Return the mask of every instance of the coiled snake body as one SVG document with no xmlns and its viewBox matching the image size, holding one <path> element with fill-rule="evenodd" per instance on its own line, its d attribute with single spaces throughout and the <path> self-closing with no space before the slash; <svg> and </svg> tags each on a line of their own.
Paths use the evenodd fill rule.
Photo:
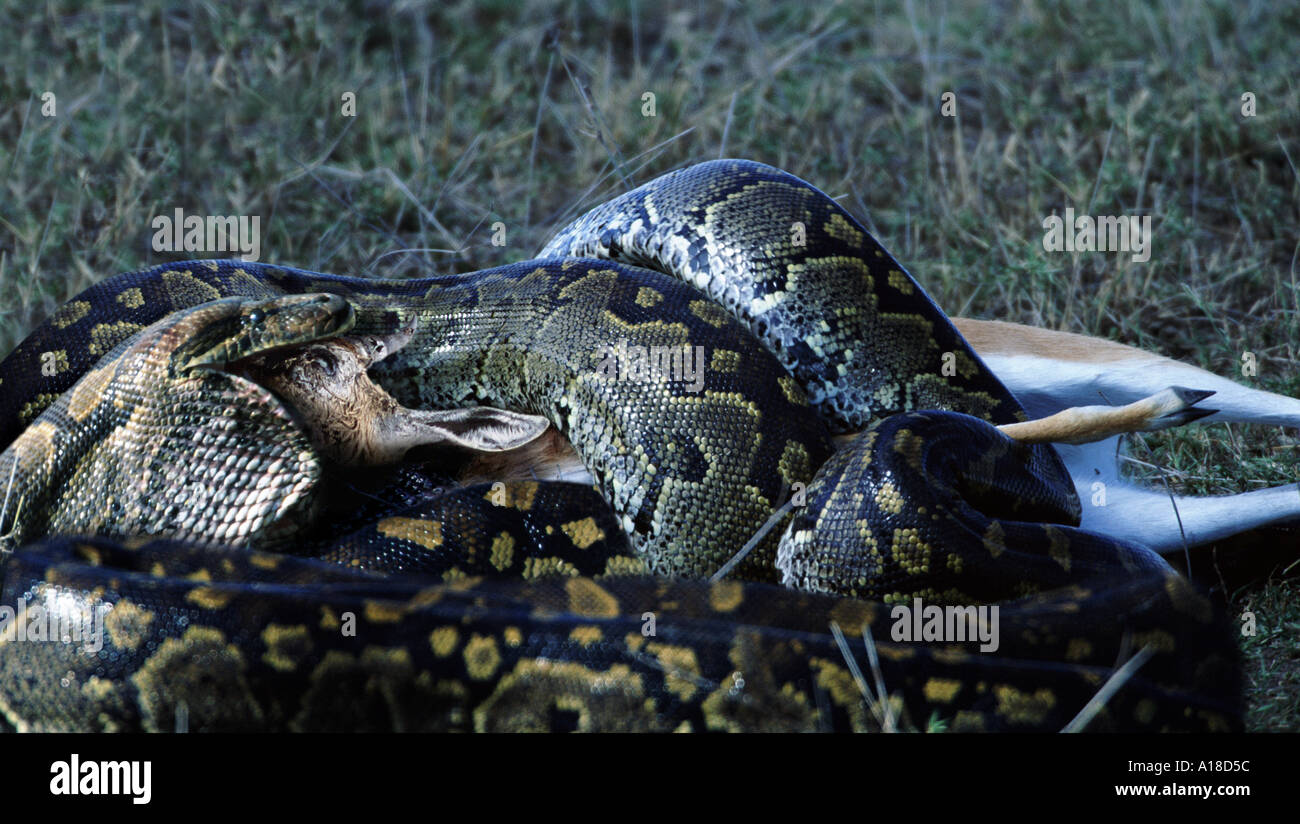
<svg viewBox="0 0 1300 824">
<path fill-rule="evenodd" d="M 821 192 L 780 170 L 747 161 L 714 161 L 665 176 L 596 209 L 557 234 L 538 259 L 480 272 L 397 282 L 351 278 L 235 261 L 178 263 L 107 279 L 71 301 L 0 364 L 1 472 L 25 508 L 1 524 L 14 548 L 5 565 L 2 603 L 104 617 L 104 647 L 20 640 L 18 619 L 0 630 L 0 713 L 17 729 L 174 729 L 301 729 L 864 729 L 897 723 L 965 729 L 1058 729 L 1077 714 L 1122 660 L 1140 648 L 1150 657 L 1093 718 L 1093 729 L 1232 729 L 1240 723 L 1232 640 L 1211 602 L 1148 551 L 1077 531 L 1078 502 L 1052 449 L 1014 444 L 992 427 L 1024 415 L 915 282 L 862 227 Z M 340 334 L 387 335 L 411 329 L 409 343 L 370 367 L 371 376 L 402 405 L 442 410 L 483 404 L 544 416 L 571 441 L 600 491 L 551 483 L 496 484 L 432 494 L 389 476 L 367 502 L 321 507 L 338 500 L 291 409 L 232 367 L 244 358 Z M 931 603 L 1000 603 L 998 651 L 980 654 L 977 641 L 913 644 L 895 638 L 889 610 L 919 598 Z M 721 581 L 705 582 L 794 495 L 807 500 Z M 869 666 L 862 635 L 871 627 L 886 696 L 864 697 L 856 672 Z M 172 372 L 122 366 L 130 351 L 166 353 Z M 234 330 L 202 319 L 211 305 L 244 318 Z M 176 380 L 240 388 L 178 396 Z M 313 320 L 268 334 L 257 330 L 305 311 Z M 832 457 L 831 434 L 863 431 Z M 178 346 L 205 357 L 177 372 Z M 188 516 L 194 499 L 216 505 Z M 123 462 L 141 471 L 100 471 Z"/>
</svg>

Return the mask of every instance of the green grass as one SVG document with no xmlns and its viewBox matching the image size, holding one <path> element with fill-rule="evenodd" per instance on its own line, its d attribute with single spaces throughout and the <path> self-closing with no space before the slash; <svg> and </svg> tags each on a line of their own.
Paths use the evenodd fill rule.
<svg viewBox="0 0 1300 824">
<path fill-rule="evenodd" d="M 1246 660 L 1245 676 L 1247 693 L 1250 698 L 1247 713 L 1247 728 L 1262 731 L 1300 731 L 1300 703 L 1295 699 L 1300 692 L 1300 653 L 1297 649 L 1296 639 L 1300 634 L 1300 586 L 1294 578 L 1238 595 L 1233 601 L 1239 608 L 1268 618 L 1257 625 L 1255 635 L 1244 637 L 1242 645 Z"/>
<path fill-rule="evenodd" d="M 0 352 L 6 352 L 59 304 L 99 278 L 166 259 L 149 250 L 151 217 L 180 207 L 191 213 L 261 215 L 263 259 L 343 273 L 395 276 L 476 269 L 530 257 L 552 229 L 585 207 L 670 168 L 720 155 L 749 157 L 783 167 L 819 185 L 865 222 L 950 313 L 1004 319 L 1108 337 L 1182 359 L 1221 374 L 1236 374 L 1242 351 L 1256 353 L 1262 387 L 1300 393 L 1296 233 L 1300 209 L 1296 4 L 1259 0 L 1173 3 L 933 2 L 746 5 L 568 2 L 384 3 L 356 1 L 337 6 L 300 2 L 191 5 L 84 3 L 7 4 L 0 16 Z M 1295 437 L 1274 428 L 1217 426 L 1152 436 L 1135 456 L 1169 469 L 1176 487 L 1191 492 L 1232 492 L 1295 480 Z M 1273 583 L 1234 594 L 1235 604 L 1254 603 L 1270 634 L 1243 644 L 1258 679 L 1251 692 L 1253 729 L 1297 729 L 1295 587 L 1277 574 Z M 1110 254 L 1048 254 L 1041 248 L 1042 218 L 1069 205 L 1088 214 L 1152 213 L 1157 242 L 1149 264 Z M 940 94 L 957 94 L 958 117 L 939 115 Z M 340 95 L 357 94 L 358 117 L 340 116 Z M 40 95 L 57 94 L 58 116 L 42 118 Z M 1242 118 L 1240 95 L 1254 92 L 1259 115 Z M 489 243 L 496 220 L 508 227 L 504 250 Z M 656 94 L 657 117 L 642 117 L 642 94 Z"/>
</svg>

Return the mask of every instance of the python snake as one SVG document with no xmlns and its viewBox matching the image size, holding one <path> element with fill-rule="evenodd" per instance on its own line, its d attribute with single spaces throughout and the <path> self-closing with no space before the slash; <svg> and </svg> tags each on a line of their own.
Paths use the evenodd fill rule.
<svg viewBox="0 0 1300 824">
<path fill-rule="evenodd" d="M 390 282 L 235 261 L 182 262 L 106 279 L 65 305 L 0 364 L 0 479 L 13 478 L 0 528 L 9 543 L 0 604 L 103 620 L 103 648 L 22 638 L 18 619 L 0 629 L 0 714 L 18 730 L 461 729 L 706 730 L 1061 729 L 1134 651 L 1150 656 L 1093 717 L 1089 729 L 1238 729 L 1242 720 L 1234 643 L 1219 609 L 1151 552 L 1076 530 L 1080 505 L 1054 451 L 1012 442 L 991 426 L 1025 416 L 912 277 L 848 214 L 810 184 L 760 163 L 716 160 L 661 177 L 592 211 L 555 235 L 538 259 L 473 273 Z M 596 487 L 540 482 L 448 488 L 438 460 L 410 461 L 369 481 L 323 463 L 295 411 L 235 368 L 245 359 L 347 334 L 385 336 L 407 329 L 411 340 L 370 367 L 370 376 L 399 403 L 422 410 L 490 405 L 547 418 L 575 446 Z M 893 608 L 925 603 L 998 604 L 999 649 L 980 653 L 978 640 L 912 643 L 894 637 Z M 723 580 L 707 581 L 784 504 L 795 511 Z M 837 452 L 831 434 L 858 433 Z M 861 672 L 884 686 L 873 698 Z"/>
</svg>

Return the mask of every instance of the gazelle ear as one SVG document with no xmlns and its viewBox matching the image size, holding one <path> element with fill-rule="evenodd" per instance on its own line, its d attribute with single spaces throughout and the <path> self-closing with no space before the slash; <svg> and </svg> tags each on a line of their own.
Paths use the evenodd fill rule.
<svg viewBox="0 0 1300 824">
<path fill-rule="evenodd" d="M 543 434 L 550 425 L 545 417 L 486 407 L 469 407 L 461 409 L 441 411 L 409 410 L 390 419 L 388 423 L 396 429 L 383 439 L 391 444 L 401 443 L 406 446 L 443 443 L 475 451 L 498 452 L 511 450 L 528 444 Z"/>
</svg>

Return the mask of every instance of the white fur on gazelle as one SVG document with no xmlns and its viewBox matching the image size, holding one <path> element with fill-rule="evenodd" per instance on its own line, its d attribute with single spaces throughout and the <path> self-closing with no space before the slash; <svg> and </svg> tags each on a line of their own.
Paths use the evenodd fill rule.
<svg viewBox="0 0 1300 824">
<path fill-rule="evenodd" d="M 1300 427 L 1300 400 L 1249 388 L 1189 365 L 1104 339 L 1001 322 L 954 318 L 954 324 L 993 373 L 1019 400 L 1032 420 L 1072 407 L 1100 403 L 1116 405 L 1131 403 L 1172 385 L 1215 391 L 1205 403 L 1219 412 L 1204 418 L 1204 423 L 1243 422 Z M 1294 484 L 1227 496 L 1171 496 L 1164 489 L 1147 489 L 1122 478 L 1119 466 L 1119 436 L 1084 445 L 1055 444 L 1073 479 L 1083 507 L 1081 527 L 1125 540 L 1138 542 L 1165 553 L 1187 545 L 1194 546 L 1300 516 L 1300 485 Z M 1093 505 L 1095 482 L 1104 483 L 1105 506 Z"/>
</svg>

